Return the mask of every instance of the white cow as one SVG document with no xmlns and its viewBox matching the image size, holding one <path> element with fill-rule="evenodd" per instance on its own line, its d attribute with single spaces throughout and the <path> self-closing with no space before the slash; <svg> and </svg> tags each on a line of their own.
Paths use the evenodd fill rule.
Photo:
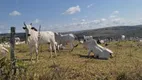
<svg viewBox="0 0 142 80">
<path fill-rule="evenodd" d="M 15 37 L 15 42 L 20 42 L 20 38 L 19 37 Z"/>
<path fill-rule="evenodd" d="M 2 46 L 4 45 L 0 45 L 0 58 L 4 57 L 10 52 L 4 47 Z"/>
<path fill-rule="evenodd" d="M 106 42 L 104 40 L 100 40 L 100 43 L 103 44 Z"/>
<path fill-rule="evenodd" d="M 112 57 L 112 53 L 114 53 L 112 51 L 104 47 L 102 47 L 102 46 L 97 44 L 96 40 L 92 39 L 90 39 L 84 42 L 84 47 L 88 49 L 89 51 L 88 52 L 88 56 L 90 56 L 90 53 L 93 52 L 94 53 L 94 57 L 96 57 L 104 59 L 109 59 L 107 58 Z"/>
<path fill-rule="evenodd" d="M 55 46 L 56 44 L 56 49 L 59 50 L 57 51 L 62 50 L 66 48 L 61 44 L 58 44 L 56 41 Z"/>
<path fill-rule="evenodd" d="M 64 46 L 67 44 L 70 44 L 71 50 L 72 52 L 75 46 L 76 48 L 78 45 L 79 44 L 75 45 L 74 46 L 75 36 L 72 34 L 65 34 L 55 33 L 55 38 L 58 44 L 58 46 L 59 44 L 61 48 L 61 45 Z"/>
<path fill-rule="evenodd" d="M 83 36 L 84 40 L 94 39 L 93 38 L 93 36 L 84 36 L 86 35 Z"/>
<path fill-rule="evenodd" d="M 22 41 L 14 43 L 17 45 L 21 44 L 25 44 L 25 41 Z"/>
<path fill-rule="evenodd" d="M 24 26 L 26 26 L 22 28 L 25 30 L 27 37 L 27 41 L 30 49 L 31 59 L 32 61 L 32 55 L 34 48 L 36 52 L 36 60 L 38 60 L 38 47 L 39 45 L 37 44 L 49 44 L 50 54 L 51 52 L 51 58 L 52 56 L 52 48 L 54 51 L 56 56 L 57 56 L 56 52 L 55 41 L 55 36 L 53 32 L 51 31 L 42 31 L 40 32 L 40 36 L 39 38 L 39 33 L 36 28 L 32 27 L 32 24 L 28 25 L 27 26 L 24 22 Z"/>
<path fill-rule="evenodd" d="M 11 46 L 10 45 L 9 42 L 3 42 L 5 43 L 1 43 L 0 45 L 7 48 Z"/>
<path fill-rule="evenodd" d="M 121 35 L 121 39 L 124 40 L 125 40 L 125 35 Z"/>
</svg>

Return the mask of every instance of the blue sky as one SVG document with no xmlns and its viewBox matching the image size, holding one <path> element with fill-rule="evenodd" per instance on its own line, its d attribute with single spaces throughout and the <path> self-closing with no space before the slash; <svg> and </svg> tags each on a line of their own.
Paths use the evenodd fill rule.
<svg viewBox="0 0 142 80">
<path fill-rule="evenodd" d="M 27 24 L 32 23 L 34 24 L 32 25 L 38 28 L 39 24 L 40 25 L 42 26 L 42 30 L 46 30 L 57 31 L 57 32 L 62 31 L 72 31 L 90 29 L 100 28 L 105 27 L 123 25 L 138 25 L 142 23 L 142 0 L 0 0 L 0 32 L 2 33 L 9 32 L 9 30 L 11 26 L 15 26 L 17 32 L 24 32 L 24 30 L 22 30 L 24 20 Z"/>
</svg>

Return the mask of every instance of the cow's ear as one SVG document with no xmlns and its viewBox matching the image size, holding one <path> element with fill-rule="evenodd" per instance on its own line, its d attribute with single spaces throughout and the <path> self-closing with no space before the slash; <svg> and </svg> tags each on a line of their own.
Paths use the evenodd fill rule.
<svg viewBox="0 0 142 80">
<path fill-rule="evenodd" d="M 26 27 L 23 27 L 23 29 L 26 29 Z"/>
<path fill-rule="evenodd" d="M 38 30 L 34 27 L 31 28 L 31 29 L 36 31 Z"/>
<path fill-rule="evenodd" d="M 83 42 L 86 42 L 88 40 L 84 39 Z"/>
<path fill-rule="evenodd" d="M 56 33 L 55 31 L 55 35 L 58 35 L 57 31 Z"/>
</svg>

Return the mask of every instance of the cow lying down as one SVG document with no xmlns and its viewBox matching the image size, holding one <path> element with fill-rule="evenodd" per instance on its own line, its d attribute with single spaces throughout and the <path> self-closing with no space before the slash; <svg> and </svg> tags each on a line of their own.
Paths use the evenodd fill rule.
<svg viewBox="0 0 142 80">
<path fill-rule="evenodd" d="M 90 53 L 93 52 L 94 54 L 95 59 L 96 58 L 105 59 L 110 59 L 108 58 L 112 57 L 113 52 L 109 49 L 101 46 L 102 45 L 97 44 L 96 40 L 92 39 L 88 40 L 84 42 L 84 47 L 88 49 L 89 51 L 88 52 L 88 56 L 90 56 Z"/>
<path fill-rule="evenodd" d="M 9 52 L 6 48 L 1 45 L 0 46 L 0 58 L 5 57 Z"/>
</svg>

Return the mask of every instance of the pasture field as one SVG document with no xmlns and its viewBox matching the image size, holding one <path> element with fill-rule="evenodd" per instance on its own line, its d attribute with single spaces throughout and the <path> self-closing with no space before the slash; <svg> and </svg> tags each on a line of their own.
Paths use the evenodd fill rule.
<svg viewBox="0 0 142 80">
<path fill-rule="evenodd" d="M 58 56 L 53 58 L 48 58 L 50 57 L 50 53 L 48 52 L 47 47 L 46 45 L 43 45 L 42 49 L 42 53 L 40 48 L 39 60 L 36 63 L 34 59 L 33 62 L 32 62 L 28 60 L 30 58 L 29 51 L 27 45 L 19 45 L 15 47 L 16 58 L 20 60 L 16 61 L 18 66 L 22 66 L 26 68 L 26 74 L 25 72 L 26 77 L 21 75 L 18 77 L 16 78 L 23 80 L 142 80 L 142 43 L 138 42 L 128 41 L 122 41 L 120 42 L 112 42 L 107 44 L 110 44 L 106 47 L 110 49 L 114 52 L 114 57 L 109 59 L 110 60 L 105 60 L 97 59 L 93 58 L 93 53 L 92 53 L 90 58 L 87 57 L 87 50 L 83 48 L 83 47 L 81 44 L 71 52 L 70 53 L 68 49 L 57 52 L 58 54 Z M 34 57 L 35 59 L 35 55 L 34 53 Z"/>
</svg>

